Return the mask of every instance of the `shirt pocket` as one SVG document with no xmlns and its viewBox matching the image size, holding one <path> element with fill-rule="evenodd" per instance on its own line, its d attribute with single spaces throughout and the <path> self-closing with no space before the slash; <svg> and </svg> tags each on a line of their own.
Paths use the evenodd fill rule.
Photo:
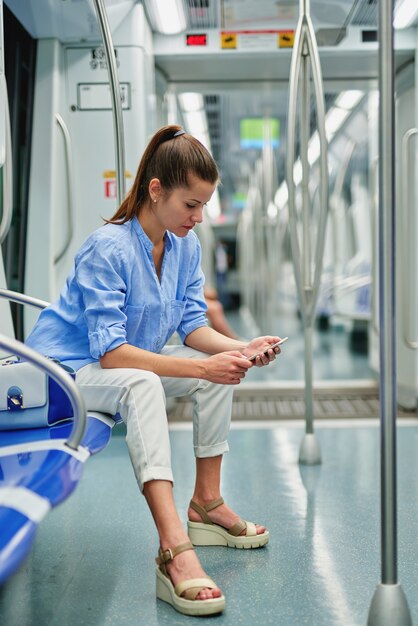
<svg viewBox="0 0 418 626">
<path fill-rule="evenodd" d="M 170 303 L 169 328 L 168 329 L 168 338 L 170 338 L 175 331 L 176 331 L 182 320 L 186 304 L 186 300 L 180 301 L 182 300 L 172 300 Z"/>
<path fill-rule="evenodd" d="M 151 334 L 147 330 L 147 325 L 149 317 L 149 305 L 141 306 L 126 305 L 125 314 L 127 318 L 126 323 L 126 334 L 128 343 L 144 349 L 149 349 L 148 345 L 151 341 L 152 337 L 148 336 Z"/>
</svg>

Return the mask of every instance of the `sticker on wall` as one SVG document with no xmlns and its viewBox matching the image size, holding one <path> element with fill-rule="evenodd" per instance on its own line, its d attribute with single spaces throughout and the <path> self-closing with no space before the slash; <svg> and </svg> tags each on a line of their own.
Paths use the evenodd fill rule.
<svg viewBox="0 0 418 626">
<path fill-rule="evenodd" d="M 278 35 L 278 44 L 279 48 L 293 48 L 294 44 L 295 31 L 288 31 L 280 31 Z"/>
<path fill-rule="evenodd" d="M 236 33 L 228 32 L 221 32 L 220 34 L 221 44 L 221 48 L 224 49 L 235 49 L 237 46 L 237 35 Z"/>
<path fill-rule="evenodd" d="M 104 184 L 104 197 L 113 199 L 117 198 L 117 193 L 116 170 L 106 170 L 103 172 Z M 132 175 L 130 171 L 126 169 L 125 173 L 125 177 L 127 184 L 131 178 L 132 180 Z"/>
</svg>

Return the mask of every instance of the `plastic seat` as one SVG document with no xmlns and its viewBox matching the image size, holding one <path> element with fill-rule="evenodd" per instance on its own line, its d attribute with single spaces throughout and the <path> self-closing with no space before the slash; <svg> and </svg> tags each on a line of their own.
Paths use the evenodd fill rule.
<svg viewBox="0 0 418 626">
<path fill-rule="evenodd" d="M 71 399 L 74 411 L 74 417 L 51 427 L 0 431 L 0 584 L 4 583 L 20 566 L 30 551 L 36 536 L 37 527 L 51 509 L 61 503 L 71 495 L 81 478 L 86 460 L 106 447 L 110 439 L 113 426 L 121 420 L 119 416 L 111 416 L 96 412 L 86 412 L 78 387 L 71 377 L 61 368 L 14 339 L 0 335 L 0 347 L 29 360 L 41 367 L 63 387 Z M 0 289 L 0 296 L 17 302 L 31 304 L 42 308 L 48 304 L 18 293 Z"/>
</svg>

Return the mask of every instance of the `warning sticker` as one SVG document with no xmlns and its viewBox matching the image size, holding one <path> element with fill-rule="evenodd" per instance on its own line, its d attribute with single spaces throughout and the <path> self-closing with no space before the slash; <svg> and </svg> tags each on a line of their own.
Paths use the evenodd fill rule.
<svg viewBox="0 0 418 626">
<path fill-rule="evenodd" d="M 279 48 L 293 48 L 294 44 L 295 31 L 280 31 L 278 35 L 278 44 Z"/>
<path fill-rule="evenodd" d="M 224 49 L 235 49 L 237 46 L 237 35 L 236 33 L 226 32 L 221 32 L 220 34 L 221 44 L 221 48 Z"/>
<path fill-rule="evenodd" d="M 220 36 L 221 49 L 225 49 L 256 50 L 271 50 L 279 48 L 292 48 L 294 44 L 294 30 L 288 30 L 284 31 L 273 29 L 263 29 L 261 30 L 251 30 L 221 31 Z"/>
</svg>

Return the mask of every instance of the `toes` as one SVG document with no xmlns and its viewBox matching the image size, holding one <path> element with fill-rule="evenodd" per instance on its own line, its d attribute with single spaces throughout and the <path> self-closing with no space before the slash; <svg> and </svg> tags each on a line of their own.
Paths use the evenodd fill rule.
<svg viewBox="0 0 418 626">
<path fill-rule="evenodd" d="M 221 593 L 220 589 L 216 588 L 214 589 L 205 589 L 201 590 L 196 598 L 196 599 L 201 600 L 206 600 L 221 597 L 222 593 Z"/>
</svg>

